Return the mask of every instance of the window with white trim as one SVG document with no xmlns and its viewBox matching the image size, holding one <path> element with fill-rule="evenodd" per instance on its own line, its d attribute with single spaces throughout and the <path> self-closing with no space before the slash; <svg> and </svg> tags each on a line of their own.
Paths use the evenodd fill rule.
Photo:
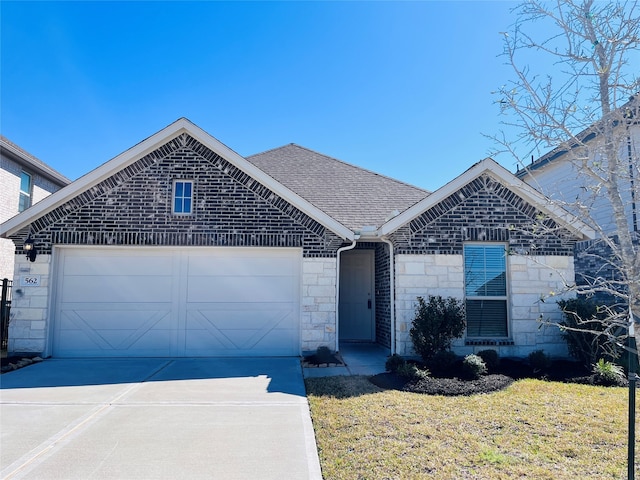
<svg viewBox="0 0 640 480">
<path fill-rule="evenodd" d="M 465 299 L 467 327 L 467 337 L 508 337 L 508 303 L 506 273 L 506 247 L 502 244 L 465 244 L 464 249 L 465 291 Z"/>
<path fill-rule="evenodd" d="M 189 180 L 174 180 L 173 187 L 173 198 L 172 213 L 179 215 L 187 215 L 192 214 L 193 202 L 193 181 Z"/>
<path fill-rule="evenodd" d="M 31 206 L 32 202 L 32 179 L 31 175 L 23 171 L 20 178 L 20 190 L 18 211 L 21 212 L 25 210 Z"/>
</svg>

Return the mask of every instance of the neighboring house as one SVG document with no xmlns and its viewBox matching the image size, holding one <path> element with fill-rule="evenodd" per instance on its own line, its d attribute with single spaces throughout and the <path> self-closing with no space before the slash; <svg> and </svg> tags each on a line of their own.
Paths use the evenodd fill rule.
<svg viewBox="0 0 640 480">
<path fill-rule="evenodd" d="M 23 211 L 52 193 L 69 184 L 70 180 L 4 137 L 0 135 L 0 223 L 5 221 Z M 13 279 L 15 250 L 14 243 L 7 239 L 0 238 L 0 279 L 6 278 Z"/>
<path fill-rule="evenodd" d="M 537 320 L 542 315 L 560 320 L 556 304 L 539 302 L 540 295 L 562 290 L 563 278 L 573 278 L 573 244 L 594 235 L 587 226 L 565 211 L 548 205 L 547 199 L 490 159 L 482 160 L 443 187 L 432 193 L 292 144 L 245 159 L 184 118 L 179 120 L 0 226 L 0 235 L 15 241 L 20 275 L 37 274 L 31 285 L 23 287 L 14 302 L 9 351 L 58 356 L 181 356 L 300 355 L 324 345 L 337 350 L 341 341 L 376 342 L 402 355 L 413 354 L 409 333 L 417 296 L 437 295 L 454 296 L 467 301 L 468 329 L 454 347 L 461 354 L 492 346 L 504 356 L 521 356 L 540 348 L 552 355 L 568 355 L 557 328 L 541 327 Z M 541 213 L 558 227 L 555 234 L 539 238 L 529 232 Z M 24 257 L 23 245 L 31 237 L 39 253 L 33 264 Z"/>
<path fill-rule="evenodd" d="M 613 217 L 613 212 L 605 192 L 594 179 L 586 175 L 582 166 L 582 157 L 588 160 L 592 167 L 606 169 L 606 161 L 602 160 L 601 152 L 603 144 L 602 123 L 595 123 L 576 135 L 575 141 L 564 144 L 558 147 L 517 171 L 515 175 L 567 209 L 572 210 L 578 215 L 582 215 L 575 206 L 577 202 L 589 207 L 589 217 L 599 225 L 606 234 L 615 234 L 616 229 Z M 639 232 L 640 222 L 640 109 L 638 98 L 632 98 L 624 105 L 612 113 L 615 117 L 614 140 L 619 156 L 621 171 L 618 172 L 618 185 L 621 197 L 626 206 L 626 214 L 630 231 Z"/>
<path fill-rule="evenodd" d="M 602 234 L 615 237 L 617 231 L 612 208 L 602 184 L 585 174 L 582 164 L 583 158 L 592 168 L 606 170 L 607 164 L 601 153 L 604 142 L 602 133 L 604 122 L 596 122 L 578 134 L 574 140 L 558 147 L 516 172 L 516 176 L 537 189 L 559 205 L 579 215 L 597 231 L 599 226 Z M 612 112 L 613 136 L 621 168 L 617 173 L 619 194 L 624 202 L 629 231 L 634 233 L 635 242 L 640 245 L 640 111 L 639 97 L 632 97 L 626 104 Z M 589 278 L 605 278 L 612 279 L 618 277 L 615 266 L 605 259 L 611 258 L 611 251 L 605 242 L 597 240 L 578 243 L 576 247 L 576 279 L 579 284 L 590 284 Z M 618 303 L 616 298 L 603 291 L 594 295 L 597 301 L 604 304 Z M 577 204 L 588 206 L 588 216 L 580 214 Z"/>
</svg>

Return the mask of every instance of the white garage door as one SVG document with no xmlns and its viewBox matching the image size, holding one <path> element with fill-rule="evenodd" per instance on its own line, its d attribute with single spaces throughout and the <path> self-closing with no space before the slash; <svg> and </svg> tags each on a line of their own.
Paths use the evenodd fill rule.
<svg viewBox="0 0 640 480">
<path fill-rule="evenodd" d="M 59 357 L 124 356 L 295 356 L 300 354 L 299 327 L 300 249 L 209 248 L 205 247 L 184 249 L 103 247 L 99 248 L 57 248 L 53 341 L 53 355 Z"/>
</svg>

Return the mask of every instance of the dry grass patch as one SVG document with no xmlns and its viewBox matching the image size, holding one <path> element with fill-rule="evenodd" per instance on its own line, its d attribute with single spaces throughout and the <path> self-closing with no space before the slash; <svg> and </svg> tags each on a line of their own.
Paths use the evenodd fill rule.
<svg viewBox="0 0 640 480">
<path fill-rule="evenodd" d="M 461 397 L 433 396 L 381 389 L 370 383 L 366 377 L 331 377 L 306 380 L 323 475 L 325 479 L 503 479 L 618 479 L 626 477 L 628 391 L 623 388 L 609 388 L 521 379 L 503 391 L 490 394 Z"/>
</svg>

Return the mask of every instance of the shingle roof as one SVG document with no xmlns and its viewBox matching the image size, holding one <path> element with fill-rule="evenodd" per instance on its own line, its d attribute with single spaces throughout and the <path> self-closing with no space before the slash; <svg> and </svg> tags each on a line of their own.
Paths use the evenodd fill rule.
<svg viewBox="0 0 640 480">
<path fill-rule="evenodd" d="M 55 184 L 61 187 L 64 187 L 72 181 L 48 165 L 2 135 L 0 135 L 0 150 L 10 155 L 13 159 L 21 164 L 29 167 L 50 180 Z"/>
<path fill-rule="evenodd" d="M 394 210 L 401 212 L 427 197 L 431 192 L 338 160 L 294 144 L 290 144 L 285 146 L 247 157 L 248 161 L 303 198 L 347 227 L 356 230 L 366 226 L 380 226 L 393 215 Z"/>
<path fill-rule="evenodd" d="M 528 176 L 531 171 L 539 169 L 567 154 L 570 150 L 578 146 L 581 146 L 598 137 L 603 132 L 603 120 L 601 119 L 580 132 L 569 140 L 564 142 L 523 168 L 519 167 L 515 174 L 518 178 L 522 179 Z M 620 126 L 627 127 L 630 125 L 639 125 L 640 103 L 640 94 L 629 97 L 629 101 L 624 104 L 610 113 L 614 127 Z"/>
</svg>

